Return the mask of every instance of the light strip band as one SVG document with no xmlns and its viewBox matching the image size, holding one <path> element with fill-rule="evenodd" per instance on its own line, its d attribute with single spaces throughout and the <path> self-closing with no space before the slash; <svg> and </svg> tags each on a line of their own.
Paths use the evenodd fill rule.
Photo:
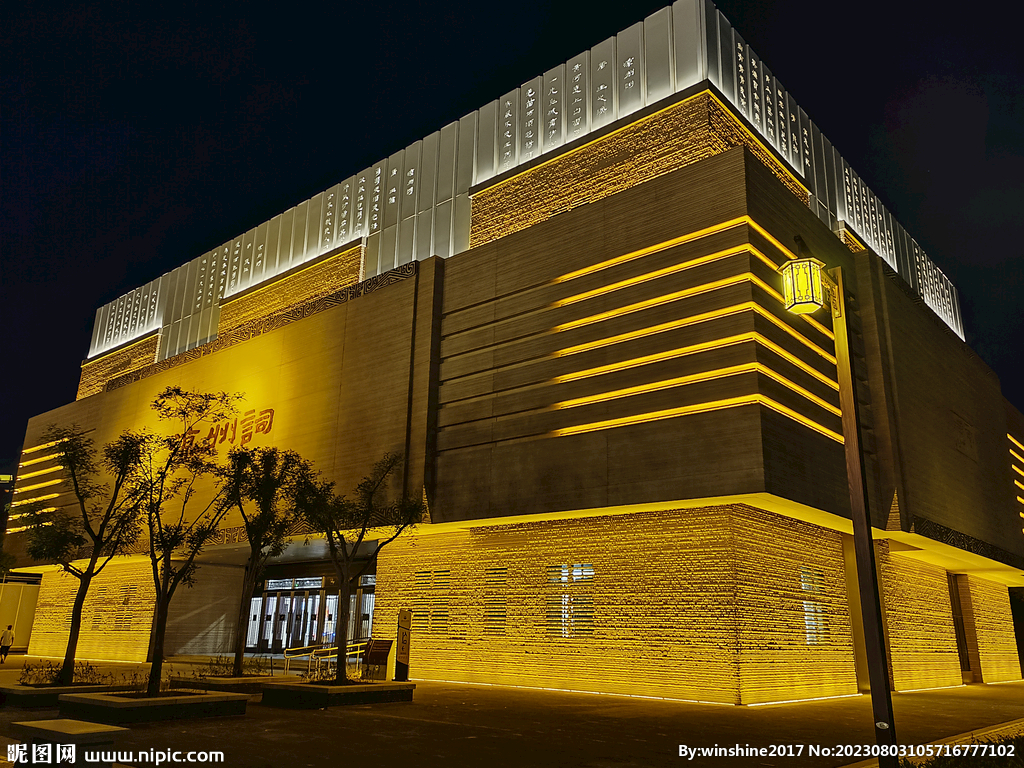
<svg viewBox="0 0 1024 768">
<path fill-rule="evenodd" d="M 14 501 L 11 503 L 11 507 L 16 507 L 26 505 L 32 503 L 56 498 L 62 494 L 57 493 L 34 497 L 29 499 Z"/>
<path fill-rule="evenodd" d="M 751 252 L 747 245 L 740 245 L 725 250 L 719 251 L 626 279 L 578 294 L 554 302 L 554 306 L 564 306 L 618 290 L 636 285 L 732 256 Z"/>
<path fill-rule="evenodd" d="M 19 514 L 14 514 L 10 515 L 9 520 L 11 520 L 28 517 L 32 513 L 26 512 Z M 55 511 L 59 508 L 56 507 L 48 507 L 37 510 L 37 513 L 43 514 Z"/>
<path fill-rule="evenodd" d="M 1010 454 L 1015 458 L 1024 463 L 1024 456 L 1017 454 L 1014 450 L 1010 449 Z"/>
<path fill-rule="evenodd" d="M 1019 481 L 1015 479 L 1013 480 L 1014 484 L 1019 488 L 1023 490 L 1024 490 L 1024 484 Z"/>
<path fill-rule="evenodd" d="M 640 311 L 748 281 L 760 287 L 781 304 L 784 298 L 777 291 L 749 271 L 736 275 L 620 307 L 558 325 L 553 330 L 558 333 Z M 833 365 L 837 363 L 835 357 L 819 347 L 794 329 L 772 315 L 754 302 L 748 302 L 741 306 L 753 305 L 760 314 L 830 361 Z M 566 299 L 565 302 L 574 302 L 598 293 L 590 292 Z M 832 332 L 822 326 L 818 329 L 830 339 L 834 339 Z M 705 313 L 709 318 L 715 316 L 711 313 Z M 605 287 L 613 291 L 615 287 Z M 596 291 L 601 292 L 607 289 L 603 288 Z"/>
<path fill-rule="evenodd" d="M 1024 452 L 1024 444 L 1015 439 L 1011 434 L 1007 433 L 1008 439 L 1016 445 Z"/>
<path fill-rule="evenodd" d="M 599 271 L 699 239 L 745 224 L 749 226 L 790 259 L 799 258 L 794 253 L 749 216 L 744 215 L 710 227 L 699 230 L 641 249 L 618 256 L 555 278 L 552 282 L 557 284 Z M 803 319 L 829 338 L 834 340 L 834 334 L 827 328 L 809 315 L 800 315 Z M 778 265 L 754 246 L 747 244 L 750 252 L 762 260 L 774 270 L 778 270 Z"/>
<path fill-rule="evenodd" d="M 838 383 L 809 365 L 757 332 L 747 332 L 712 341 L 700 343 L 688 346 L 583 370 L 555 377 L 554 382 L 559 383 L 573 381 L 614 371 L 627 369 L 655 362 L 673 359 L 709 350 L 721 348 L 752 341 L 758 343 L 777 354 L 836 391 L 840 390 Z"/>
<path fill-rule="evenodd" d="M 56 453 L 21 462 L 17 465 L 20 467 L 24 467 L 59 458 L 62 454 Z"/>
<path fill-rule="evenodd" d="M 1024 470 L 1023 470 L 1015 465 L 1011 464 L 1012 469 L 1022 476 L 1024 476 Z"/>
<path fill-rule="evenodd" d="M 783 405 L 763 395 L 753 394 L 641 414 L 564 428 L 553 432 L 553 436 L 565 436 L 666 419 L 748 405 L 761 405 L 782 414 L 839 443 L 844 444 L 843 436 Z"/>
<path fill-rule="evenodd" d="M 12 534 L 24 531 L 28 529 L 33 526 L 18 526 L 20 527 L 9 528 L 5 529 L 7 534 Z M 47 526 L 52 525 L 52 521 L 46 521 L 39 524 L 43 526 Z"/>
<path fill-rule="evenodd" d="M 20 488 L 15 489 L 14 493 L 22 493 L 33 490 L 58 484 L 62 482 L 62 479 L 56 479 L 29 486 L 25 486 Z"/>
<path fill-rule="evenodd" d="M 564 401 L 556 404 L 556 408 L 565 409 L 667 389 L 748 373 L 761 373 L 808 399 L 815 404 L 841 418 L 841 412 L 839 408 L 821 398 L 758 362 L 750 362 L 742 364 L 675 378 L 630 387 Z"/>
<path fill-rule="evenodd" d="M 29 448 L 23 450 L 22 455 L 28 454 L 47 448 L 57 445 L 60 441 L 53 441 L 46 443 L 42 444 Z"/>
<path fill-rule="evenodd" d="M 773 323 L 832 364 L 837 365 L 836 358 L 825 350 L 818 346 L 761 306 L 755 302 L 749 301 L 718 310 L 702 313 L 637 330 L 562 349 L 555 352 L 555 356 L 565 356 L 622 342 L 688 326 L 714 319 L 725 317 L 747 311 L 753 311 Z"/>
<path fill-rule="evenodd" d="M 61 470 L 64 468 L 59 465 L 29 473 L 19 475 L 18 477 L 22 480 Z"/>
</svg>

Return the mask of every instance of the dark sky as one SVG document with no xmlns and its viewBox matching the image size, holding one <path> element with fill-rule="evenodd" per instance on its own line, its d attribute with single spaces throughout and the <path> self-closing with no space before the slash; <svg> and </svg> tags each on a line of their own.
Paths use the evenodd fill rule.
<svg viewBox="0 0 1024 768">
<path fill-rule="evenodd" d="M 614 5 L 575 2 L 475 3 L 458 0 L 441 4 L 339 3 L 318 10 L 282 4 L 273 18 L 147 18 L 126 4 L 13 20 L 7 12 L 0 34 L 0 325 L 5 350 L 0 389 L 0 472 L 14 467 L 28 417 L 74 400 L 81 361 L 87 351 L 95 309 L 438 129 L 661 8 L 662 0 Z M 1023 409 L 1024 259 L 1014 228 L 1024 206 L 1024 51 L 1008 22 L 1011 5 L 962 4 L 954 14 L 916 0 L 835 6 L 802 0 L 776 4 L 720 0 L 719 7 L 815 122 L 960 290 L 968 342 L 1002 379 L 1005 395 Z"/>
</svg>

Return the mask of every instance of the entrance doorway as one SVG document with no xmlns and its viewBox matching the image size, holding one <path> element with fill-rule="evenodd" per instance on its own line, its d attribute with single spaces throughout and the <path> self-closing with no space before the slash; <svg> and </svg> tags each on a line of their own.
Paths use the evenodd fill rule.
<svg viewBox="0 0 1024 768">
<path fill-rule="evenodd" d="M 310 578 L 272 579 L 266 581 L 262 595 L 252 597 L 246 646 L 248 651 L 262 653 L 282 653 L 284 649 L 319 645 L 332 646 L 337 643 L 338 590 L 325 588 L 323 576 Z M 375 575 L 364 575 L 350 601 L 348 642 L 372 636 L 373 611 L 375 599 Z"/>
</svg>

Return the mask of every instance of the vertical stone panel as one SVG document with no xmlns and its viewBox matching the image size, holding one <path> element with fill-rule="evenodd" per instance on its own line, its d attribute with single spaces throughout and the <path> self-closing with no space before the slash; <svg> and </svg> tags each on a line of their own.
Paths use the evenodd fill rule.
<svg viewBox="0 0 1024 768">
<path fill-rule="evenodd" d="M 987 683 L 1021 679 L 1021 671 L 1017 649 L 1007 587 L 1001 584 L 969 575 L 957 575 L 969 655 L 976 681 Z"/>
<path fill-rule="evenodd" d="M 887 547 L 879 547 L 879 563 L 890 653 L 893 684 L 895 691 L 958 685 L 962 682 L 946 572 L 941 568 L 890 552 Z"/>
<path fill-rule="evenodd" d="M 77 658 L 83 660 L 146 661 L 152 624 L 155 595 L 149 560 L 139 559 L 113 561 L 93 580 L 84 605 Z M 80 583 L 77 579 L 58 570 L 43 574 L 28 655 L 63 658 L 66 651 L 71 619 L 71 608 Z"/>
</svg>

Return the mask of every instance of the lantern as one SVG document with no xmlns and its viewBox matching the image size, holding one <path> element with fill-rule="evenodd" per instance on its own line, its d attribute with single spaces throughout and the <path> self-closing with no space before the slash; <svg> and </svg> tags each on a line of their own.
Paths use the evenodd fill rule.
<svg viewBox="0 0 1024 768">
<path fill-rule="evenodd" d="M 779 268 L 783 278 L 783 289 L 784 305 L 787 310 L 797 314 L 812 313 L 823 306 L 826 300 L 822 274 L 823 263 L 817 259 L 806 258 L 789 261 Z"/>
</svg>

